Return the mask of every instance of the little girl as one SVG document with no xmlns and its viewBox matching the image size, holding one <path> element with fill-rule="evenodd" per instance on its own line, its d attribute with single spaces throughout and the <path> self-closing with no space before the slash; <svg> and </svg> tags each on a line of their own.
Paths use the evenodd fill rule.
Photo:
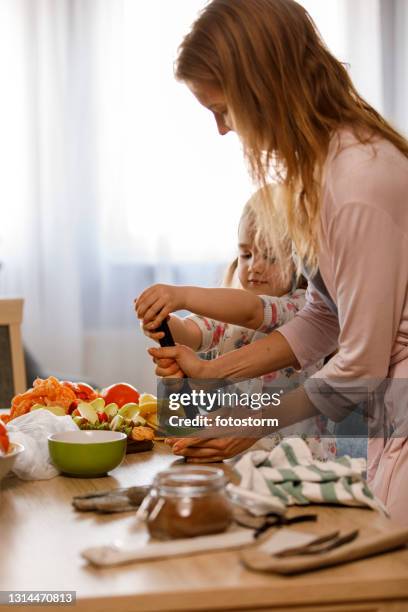
<svg viewBox="0 0 408 612">
<path fill-rule="evenodd" d="M 157 341 L 165 334 L 155 331 L 166 317 L 175 342 L 188 346 L 197 352 L 210 354 L 212 358 L 241 347 L 261 338 L 293 318 L 305 303 L 305 290 L 297 285 L 293 267 L 285 274 L 273 256 L 266 252 L 258 215 L 265 201 L 260 190 L 252 196 L 245 206 L 240 220 L 238 232 L 238 256 L 230 266 L 224 282 L 224 288 L 205 288 L 167 285 L 154 285 L 145 290 L 136 301 L 135 308 L 146 335 Z M 325 418 L 319 416 L 282 431 L 281 435 L 297 435 L 307 431 L 307 441 L 315 457 L 323 460 L 334 458 L 336 451 L 335 441 L 327 435 Z M 278 384 L 281 379 L 294 379 L 299 384 L 323 366 L 320 362 L 301 372 L 288 368 L 263 376 L 263 382 Z M 257 447 L 271 447 L 280 440 L 276 435 L 258 441 Z M 282 187 L 271 184 L 268 188 L 274 197 L 279 197 Z M 184 318 L 176 316 L 173 311 L 186 309 L 194 314 Z"/>
</svg>

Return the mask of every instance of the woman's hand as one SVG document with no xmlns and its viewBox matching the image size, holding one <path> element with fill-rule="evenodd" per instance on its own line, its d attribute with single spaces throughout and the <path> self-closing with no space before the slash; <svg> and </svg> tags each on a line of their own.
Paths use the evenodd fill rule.
<svg viewBox="0 0 408 612">
<path fill-rule="evenodd" d="M 148 349 L 148 352 L 151 356 L 156 366 L 155 372 L 158 377 L 168 377 L 172 378 L 185 377 L 200 379 L 211 378 L 215 378 L 211 373 L 211 361 L 203 360 L 199 358 L 193 350 L 188 347 L 182 345 L 178 345 L 174 347 L 152 348 Z"/>
<path fill-rule="evenodd" d="M 183 298 L 184 292 L 184 288 L 170 285 L 156 284 L 143 291 L 141 295 L 135 300 L 135 308 L 138 318 L 143 320 L 143 328 L 145 332 L 151 332 L 157 328 L 168 316 L 172 312 L 185 308 L 185 303 Z"/>
<path fill-rule="evenodd" d="M 229 437 L 227 438 L 216 438 L 212 439 L 194 438 L 170 438 L 165 441 L 171 446 L 174 454 L 186 458 L 188 462 L 199 463 L 219 462 L 233 457 L 249 449 L 257 440 L 256 438 Z"/>
</svg>

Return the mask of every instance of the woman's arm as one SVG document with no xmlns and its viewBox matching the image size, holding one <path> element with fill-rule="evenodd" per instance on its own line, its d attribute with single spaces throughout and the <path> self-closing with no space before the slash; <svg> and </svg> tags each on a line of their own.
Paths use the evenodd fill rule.
<svg viewBox="0 0 408 612">
<path fill-rule="evenodd" d="M 313 285 L 310 282 L 306 294 L 306 301 L 304 306 L 292 319 L 278 329 L 291 347 L 302 369 L 309 367 L 336 350 L 338 345 L 340 327 L 337 315 L 329 308 Z"/>
<path fill-rule="evenodd" d="M 233 457 L 249 449 L 257 440 L 265 435 L 265 431 L 257 432 L 256 428 L 248 426 L 244 432 L 241 425 L 238 429 L 218 427 L 211 430 L 211 437 L 181 438 L 171 438 L 165 441 L 172 446 L 173 453 L 185 457 L 189 462 L 200 463 L 219 461 Z M 280 425 L 274 430 L 277 434 L 279 430 L 316 415 L 318 411 L 305 392 L 302 386 L 282 397 L 280 406 L 272 406 L 263 408 L 260 417 L 278 419 Z M 238 416 L 248 417 L 248 408 L 244 412 L 239 408 L 234 410 L 234 419 Z"/>
<path fill-rule="evenodd" d="M 269 372 L 291 366 L 299 369 L 299 364 L 294 353 L 286 339 L 277 330 L 268 336 L 241 348 L 227 353 L 215 359 L 207 361 L 199 359 L 191 350 L 182 346 L 149 349 L 149 353 L 153 358 L 156 364 L 156 375 L 160 377 L 174 377 L 179 371 L 191 378 L 211 379 L 218 378 L 254 378 Z"/>
</svg>

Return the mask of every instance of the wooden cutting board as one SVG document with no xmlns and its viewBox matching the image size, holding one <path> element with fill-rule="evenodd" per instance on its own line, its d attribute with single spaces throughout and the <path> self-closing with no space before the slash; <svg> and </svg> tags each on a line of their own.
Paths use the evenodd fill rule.
<svg viewBox="0 0 408 612">
<path fill-rule="evenodd" d="M 148 451 L 152 450 L 153 446 L 154 445 L 152 440 L 135 441 L 128 439 L 127 442 L 127 448 L 126 453 L 128 454 Z"/>
</svg>

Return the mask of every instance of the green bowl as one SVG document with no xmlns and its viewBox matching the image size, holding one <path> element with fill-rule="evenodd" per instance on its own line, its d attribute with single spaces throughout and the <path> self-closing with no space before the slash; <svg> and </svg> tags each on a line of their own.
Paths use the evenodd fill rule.
<svg viewBox="0 0 408 612">
<path fill-rule="evenodd" d="M 81 477 L 93 477 L 104 476 L 110 471 L 119 466 L 126 454 L 127 435 L 121 432 L 98 430 L 88 430 L 84 431 L 78 430 L 53 434 L 48 437 L 49 452 L 52 462 L 59 471 L 67 475 Z"/>
</svg>

